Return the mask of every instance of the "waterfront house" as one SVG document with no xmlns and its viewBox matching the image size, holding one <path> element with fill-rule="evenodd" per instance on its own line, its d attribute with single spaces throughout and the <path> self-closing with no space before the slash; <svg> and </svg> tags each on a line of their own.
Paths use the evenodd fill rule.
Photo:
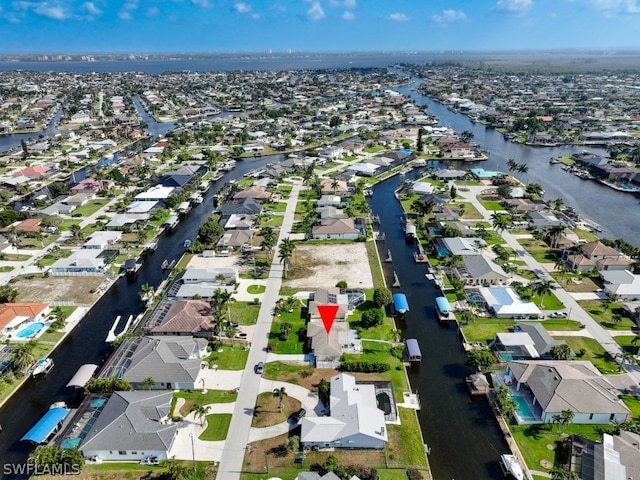
<svg viewBox="0 0 640 480">
<path fill-rule="evenodd" d="M 341 372 L 330 379 L 330 415 L 321 417 L 304 417 L 302 421 L 300 441 L 303 448 L 311 448 L 383 449 L 388 439 L 385 424 L 385 413 L 377 407 L 376 391 L 374 385 L 360 383 L 356 383 L 355 377 Z"/>
<path fill-rule="evenodd" d="M 116 244 L 120 239 L 123 233 L 119 231 L 96 231 L 86 240 L 82 247 L 86 249 L 94 249 L 103 250 L 112 246 Z"/>
<path fill-rule="evenodd" d="M 379 165 L 374 164 L 370 162 L 361 162 L 350 165 L 348 172 L 360 176 L 366 176 L 370 177 L 374 176 L 380 167 Z"/>
<path fill-rule="evenodd" d="M 460 266 L 454 267 L 454 273 L 456 277 L 464 282 L 468 285 L 492 285 L 506 283 L 509 279 L 508 274 L 495 261 L 484 254 L 472 255 L 465 256 L 463 262 Z"/>
<path fill-rule="evenodd" d="M 197 296 L 203 299 L 211 299 L 216 290 L 222 290 L 230 293 L 234 293 L 234 284 L 239 281 L 238 270 L 232 267 L 202 268 L 189 267 L 183 273 L 179 274 L 171 287 L 171 291 L 176 298 L 183 299 L 193 298 Z"/>
<path fill-rule="evenodd" d="M 632 413 L 618 397 L 621 393 L 607 377 L 599 372 L 590 361 L 534 360 L 508 361 L 505 376 L 505 383 L 512 386 L 513 395 L 519 394 L 529 397 L 534 408 L 541 410 L 539 415 L 541 423 L 554 423 L 554 415 L 558 415 L 565 410 L 570 410 L 574 413 L 573 424 L 596 424 L 625 423 Z"/>
<path fill-rule="evenodd" d="M 77 250 L 68 257 L 59 259 L 49 267 L 48 272 L 52 275 L 63 276 L 72 275 L 99 276 L 105 274 L 106 266 L 104 259 L 101 255 L 102 251 L 98 249 L 82 248 Z"/>
<path fill-rule="evenodd" d="M 336 195 L 322 195 L 318 200 L 316 205 L 317 207 L 321 207 L 332 206 L 337 207 L 341 205 L 341 200 L 340 196 Z"/>
<path fill-rule="evenodd" d="M 134 389 L 139 389 L 142 382 L 149 378 L 153 378 L 155 382 L 150 388 L 159 389 L 193 389 L 197 387 L 200 378 L 202 359 L 207 353 L 208 340 L 201 338 L 174 336 L 146 336 L 126 338 L 100 373 L 99 378 L 118 378 L 130 382 Z"/>
<path fill-rule="evenodd" d="M 342 196 L 349 195 L 350 191 L 347 183 L 343 180 L 333 179 L 329 178 L 325 178 L 320 180 L 320 191 L 323 196 L 328 195 L 338 195 Z"/>
<path fill-rule="evenodd" d="M 606 245 L 598 241 L 594 241 L 582 245 L 581 250 L 584 255 L 594 262 L 598 270 L 627 270 L 635 263 L 621 252 L 612 247 Z"/>
<path fill-rule="evenodd" d="M 344 211 L 333 206 L 324 206 L 326 207 L 321 207 L 317 209 L 318 216 L 321 220 L 334 219 L 341 219 L 346 218 Z"/>
<path fill-rule="evenodd" d="M 176 436 L 178 424 L 171 422 L 170 411 L 173 392 L 143 391 L 123 391 L 113 393 L 105 403 L 96 420 L 78 447 L 86 458 L 97 457 L 105 461 L 140 461 L 150 457 L 156 457 L 159 461 L 167 459 Z M 88 397 L 87 402 L 97 402 L 96 398 Z"/>
<path fill-rule="evenodd" d="M 239 191 L 233 195 L 233 199 L 235 200 L 247 198 L 252 198 L 261 202 L 268 201 L 271 197 L 271 193 L 262 187 L 252 186 Z"/>
<path fill-rule="evenodd" d="M 15 303 L 4 303 L 0 304 L 0 338 L 7 338 L 11 336 L 22 328 L 34 322 L 43 321 L 49 313 L 49 304 L 43 303 L 13 302 Z"/>
<path fill-rule="evenodd" d="M 638 453 L 640 442 L 640 435 L 623 430 L 614 436 L 603 432 L 601 443 L 578 435 L 571 436 L 570 471 L 575 473 L 581 479 L 605 480 L 603 479 L 630 480 L 640 477 L 640 457 Z"/>
<path fill-rule="evenodd" d="M 502 360 L 539 359 L 552 359 L 551 350 L 554 346 L 566 344 L 566 342 L 553 339 L 542 325 L 538 323 L 518 323 L 515 328 L 514 332 L 504 332 L 498 333 L 496 337 L 488 346 L 496 350 Z"/>
<path fill-rule="evenodd" d="M 321 220 L 321 224 L 312 228 L 311 237 L 313 239 L 338 239 L 355 240 L 365 233 L 355 227 L 355 222 L 353 218 L 343 218 L 341 219 L 331 219 Z"/>
<path fill-rule="evenodd" d="M 208 338 L 213 337 L 214 326 L 212 322 L 211 307 L 208 302 L 200 300 L 178 300 L 171 302 L 163 301 L 156 307 L 145 324 L 145 334 L 157 336 L 163 335 L 166 336 L 190 336 Z"/>
<path fill-rule="evenodd" d="M 323 321 L 310 321 L 307 325 L 307 343 L 309 348 L 313 354 L 317 368 L 331 368 L 335 369 L 339 367 L 341 356 L 346 353 L 360 353 L 362 350 L 362 344 L 357 331 L 349 328 L 347 322 L 335 322 L 327 334 Z"/>
<path fill-rule="evenodd" d="M 222 217 L 228 217 L 234 214 L 249 214 L 256 215 L 262 213 L 263 207 L 258 201 L 252 198 L 242 198 L 244 199 L 231 200 L 221 205 L 220 209 Z"/>
<path fill-rule="evenodd" d="M 222 249 L 231 248 L 239 248 L 246 244 L 248 244 L 252 237 L 253 233 L 248 230 L 234 230 L 232 231 L 228 231 L 224 233 L 217 243 L 217 246 Z M 228 228 L 228 224 L 224 228 Z"/>
<path fill-rule="evenodd" d="M 144 192 L 137 194 L 134 198 L 134 200 L 139 201 L 152 201 L 156 202 L 160 201 L 164 201 L 174 192 L 175 188 L 161 185 L 157 185 L 150 188 Z"/>
<path fill-rule="evenodd" d="M 489 311 L 491 315 L 500 318 L 516 318 L 523 319 L 533 317 L 540 316 L 541 312 L 537 306 L 532 302 L 523 302 L 519 295 L 510 287 L 496 287 L 481 287 L 474 291 L 482 298 L 483 304 Z"/>
<path fill-rule="evenodd" d="M 450 255 L 454 256 L 461 255 L 459 256 L 477 255 L 481 254 L 484 247 L 486 247 L 486 241 L 479 237 L 444 237 L 435 239 L 436 246 L 439 256 L 443 256 Z"/>
<path fill-rule="evenodd" d="M 467 175 L 467 172 L 465 171 L 450 169 L 441 169 L 434 172 L 433 175 L 436 179 L 444 181 L 448 181 L 463 178 Z"/>
<path fill-rule="evenodd" d="M 349 303 L 349 297 L 347 293 L 343 293 L 339 287 L 332 287 L 328 288 L 318 288 L 309 301 L 308 308 L 309 321 L 312 322 L 322 320 L 318 309 L 318 305 L 338 305 L 338 309 L 336 313 L 334 321 L 337 322 L 345 322 L 348 315 L 351 313 Z"/>
<path fill-rule="evenodd" d="M 555 226 L 563 224 L 564 223 L 549 210 L 534 210 L 529 213 L 529 219 L 528 223 L 530 228 L 536 228 L 545 230 L 550 229 Z"/>
</svg>

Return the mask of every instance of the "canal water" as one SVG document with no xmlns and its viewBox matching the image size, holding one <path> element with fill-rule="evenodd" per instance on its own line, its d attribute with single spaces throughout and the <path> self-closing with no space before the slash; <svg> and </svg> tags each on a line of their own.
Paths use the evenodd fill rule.
<svg viewBox="0 0 640 480">
<path fill-rule="evenodd" d="M 238 161 L 235 169 L 211 186 L 202 204 L 196 205 L 180 223 L 175 232 L 161 235 L 156 252 L 145 255 L 143 265 L 133 279 L 120 278 L 95 305 L 75 329 L 51 356 L 55 366 L 47 375 L 37 380 L 29 378 L 23 387 L 0 409 L 0 424 L 3 428 L 0 438 L 0 464 L 14 463 L 22 465 L 34 447 L 28 443 L 18 441 L 46 412 L 51 403 L 63 400 L 72 406 L 76 400 L 75 392 L 64 387 L 80 366 L 86 363 L 102 364 L 114 350 L 105 342 L 107 334 L 118 314 L 124 319 L 143 312 L 145 307 L 139 297 L 140 286 L 146 283 L 157 288 L 163 279 L 161 264 L 164 260 L 179 259 L 183 252 L 184 240 L 195 238 L 198 228 L 210 217 L 213 207 L 213 195 L 225 182 L 242 177 L 249 170 L 261 167 L 268 162 L 281 161 L 284 155 L 272 156 Z M 19 476 L 9 475 L 1 468 L 0 478 L 24 478 Z"/>
<path fill-rule="evenodd" d="M 381 222 L 380 230 L 385 236 L 384 241 L 377 241 L 381 258 L 387 258 L 387 249 L 391 251 L 393 263 L 383 263 L 388 286 L 393 283 L 393 271 L 397 273 L 400 283 L 400 289 L 393 289 L 394 293 L 401 292 L 407 296 L 410 311 L 406 313 L 405 320 L 398 325 L 404 338 L 417 338 L 422 354 L 422 363 L 409 369 L 409 378 L 412 388 L 420 393 L 421 409 L 418 414 L 426 445 L 430 450 L 429 459 L 434 480 L 476 480 L 501 478 L 498 462 L 500 454 L 509 452 L 487 401 L 471 398 L 466 389 L 465 377 L 474 370 L 465 365 L 466 360 L 456 326 L 451 323 L 441 324 L 435 319 L 435 299 L 438 293 L 434 283 L 424 278 L 427 271 L 426 264 L 415 263 L 412 253 L 416 251 L 415 244 L 407 244 L 401 225 L 402 208 L 393 196 L 400 180 L 417 177 L 417 171 L 405 177 L 396 176 L 375 186 L 370 203 L 373 214 L 379 216 Z"/>
</svg>

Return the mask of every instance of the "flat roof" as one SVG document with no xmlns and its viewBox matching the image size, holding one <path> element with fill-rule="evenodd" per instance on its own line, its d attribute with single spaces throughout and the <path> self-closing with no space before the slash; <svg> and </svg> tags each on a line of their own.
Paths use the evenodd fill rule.
<svg viewBox="0 0 640 480">
<path fill-rule="evenodd" d="M 39 444 L 43 443 L 54 432 L 58 425 L 68 414 L 70 410 L 65 408 L 58 407 L 54 408 L 51 408 L 20 440 L 27 440 Z"/>
</svg>

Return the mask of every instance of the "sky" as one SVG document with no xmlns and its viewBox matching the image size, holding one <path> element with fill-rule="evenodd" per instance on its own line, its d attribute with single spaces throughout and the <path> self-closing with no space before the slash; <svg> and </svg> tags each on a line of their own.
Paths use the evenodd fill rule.
<svg viewBox="0 0 640 480">
<path fill-rule="evenodd" d="M 219 53 L 415 51 L 581 49 L 640 49 L 640 0 L 89 0 L 1 0 L 0 5 L 0 54 L 35 53 Z"/>
</svg>

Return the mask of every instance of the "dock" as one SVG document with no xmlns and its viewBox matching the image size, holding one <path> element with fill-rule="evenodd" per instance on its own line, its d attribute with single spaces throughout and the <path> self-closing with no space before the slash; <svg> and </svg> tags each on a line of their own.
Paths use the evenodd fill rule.
<svg viewBox="0 0 640 480">
<path fill-rule="evenodd" d="M 392 257 L 390 249 L 389 251 L 388 249 L 387 256 L 384 261 L 386 263 L 391 263 L 392 261 Z"/>
<path fill-rule="evenodd" d="M 400 282 L 397 273 L 394 271 L 393 273 L 394 281 L 392 285 L 393 288 L 400 288 Z"/>
<path fill-rule="evenodd" d="M 417 249 L 418 251 L 413 253 L 414 259 L 415 263 L 429 263 L 428 257 L 419 241 L 417 244 Z"/>
<path fill-rule="evenodd" d="M 109 331 L 105 341 L 108 343 L 114 342 L 116 338 L 115 331 L 121 319 L 121 315 L 118 315 L 115 320 L 110 330 Z"/>
</svg>

